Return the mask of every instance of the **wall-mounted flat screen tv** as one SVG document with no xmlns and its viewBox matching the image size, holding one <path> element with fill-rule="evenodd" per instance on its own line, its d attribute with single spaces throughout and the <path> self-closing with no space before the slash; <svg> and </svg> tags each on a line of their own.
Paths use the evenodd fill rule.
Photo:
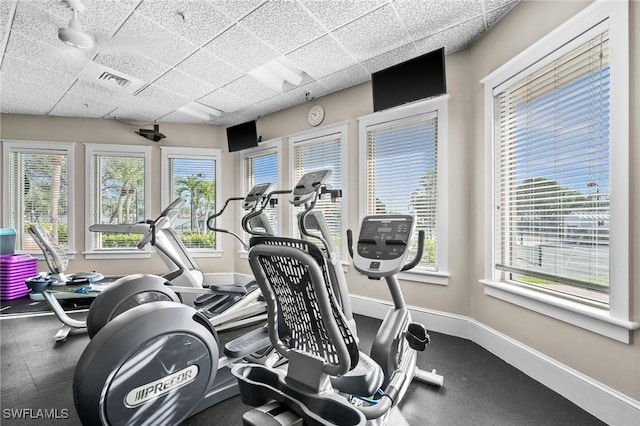
<svg viewBox="0 0 640 426">
<path fill-rule="evenodd" d="M 439 95 L 446 93 L 445 64 L 444 47 L 433 51 L 385 69 L 372 74 L 372 84 L 374 111 L 379 111 L 422 99 Z"/>
<path fill-rule="evenodd" d="M 258 138 L 257 134 L 256 121 L 251 121 L 226 128 L 229 152 L 233 152 L 258 146 Z"/>
</svg>

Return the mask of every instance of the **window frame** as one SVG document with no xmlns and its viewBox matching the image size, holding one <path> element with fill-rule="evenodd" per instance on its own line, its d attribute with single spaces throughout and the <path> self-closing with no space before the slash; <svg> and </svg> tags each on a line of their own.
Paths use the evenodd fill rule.
<svg viewBox="0 0 640 426">
<path fill-rule="evenodd" d="M 88 230 L 89 226 L 94 223 L 93 210 L 91 203 L 93 191 L 95 190 L 95 182 L 93 181 L 94 171 L 94 155 L 118 155 L 122 156 L 123 150 L 122 146 L 115 144 L 107 144 L 85 143 L 85 222 L 87 229 L 85 233 L 85 250 L 83 253 L 86 259 L 96 259 L 151 258 L 151 249 L 148 244 L 143 250 L 133 249 L 120 249 L 98 250 L 94 249 L 94 233 Z M 145 216 L 150 217 L 151 213 L 151 154 L 152 150 L 150 146 L 145 146 L 127 145 L 126 151 L 129 156 L 136 158 L 143 158 L 145 168 L 144 185 L 145 203 L 144 201 Z"/>
<path fill-rule="evenodd" d="M 16 140 L 2 139 L 3 157 L 3 169 L 8 173 L 10 166 L 10 160 L 11 153 L 16 152 L 51 154 L 57 154 L 64 153 L 67 157 L 67 203 L 68 209 L 67 216 L 68 242 L 66 251 L 69 259 L 73 260 L 76 254 L 75 241 L 74 197 L 75 189 L 75 177 L 74 170 L 75 161 L 74 157 L 75 143 L 41 141 L 23 140 Z M 9 179 L 3 179 L 2 189 L 3 193 L 3 227 L 10 227 L 11 222 L 10 195 Z M 44 260 L 44 256 L 41 249 L 30 251 L 25 251 L 40 260 Z M 15 232 L 22 232 L 20 229 Z"/>
<path fill-rule="evenodd" d="M 436 256 L 436 269 L 420 268 L 416 267 L 410 271 L 400 272 L 399 279 L 441 285 L 448 285 L 448 244 L 447 240 L 448 220 L 446 212 L 448 204 L 448 180 L 447 175 L 448 153 L 448 145 L 446 141 L 448 136 L 448 103 L 449 95 L 443 95 L 390 109 L 359 117 L 359 159 L 360 171 L 359 179 L 360 183 L 359 188 L 361 194 L 367 194 L 367 132 L 369 128 L 381 126 L 387 124 L 409 122 L 417 117 L 437 114 L 438 123 L 437 138 L 437 165 L 436 170 L 438 178 L 437 185 L 438 198 L 436 206 L 437 233 Z M 359 202 L 359 222 L 367 215 L 367 200 L 364 196 Z"/>
<path fill-rule="evenodd" d="M 296 145 L 307 144 L 324 141 L 337 135 L 340 140 L 340 157 L 342 172 L 340 188 L 342 192 L 340 211 L 341 215 L 341 235 L 345 236 L 348 223 L 347 217 L 348 194 L 347 186 L 348 178 L 347 168 L 348 128 L 349 122 L 345 121 L 318 127 L 289 135 L 288 134 L 289 150 L 289 163 L 290 167 L 289 180 L 292 187 L 298 182 L 295 179 L 295 149 Z M 294 206 L 289 203 L 289 211 L 290 219 L 288 223 L 287 235 L 294 235 L 294 230 L 297 226 Z M 343 267 L 349 264 L 347 248 L 346 237 L 341 239 L 341 254 L 340 259 Z"/>
<path fill-rule="evenodd" d="M 277 157 L 278 165 L 279 166 L 277 170 L 278 180 L 275 184 L 278 189 L 284 189 L 284 178 L 281 172 L 283 164 L 283 154 L 282 150 L 283 142 L 283 138 L 278 138 L 259 143 L 259 147 L 255 147 L 242 151 L 242 155 L 240 171 L 241 175 L 238 180 L 239 184 L 238 193 L 246 195 L 245 191 L 246 179 L 245 181 L 246 171 L 246 165 L 245 160 L 263 155 L 267 155 L 271 153 L 275 153 Z M 283 235 L 284 222 L 284 207 L 288 204 L 287 199 L 289 199 L 279 195 L 276 213 L 279 217 L 277 229 L 275 229 L 276 235 Z M 241 258 L 247 258 L 247 252 L 241 245 L 240 250 Z M 246 237 L 244 230 L 241 230 L 241 235 Z"/>
<path fill-rule="evenodd" d="M 640 327 L 639 323 L 630 320 L 629 229 L 629 95 L 629 54 L 628 2 L 597 2 L 590 5 L 480 81 L 484 85 L 485 193 L 485 248 L 484 279 L 479 281 L 483 284 L 485 294 L 586 329 L 625 343 L 630 343 L 630 332 Z M 610 208 L 611 212 L 610 231 L 610 288 L 608 308 L 584 303 L 574 299 L 557 296 L 498 279 L 498 272 L 494 266 L 496 257 L 494 241 L 495 229 L 494 216 L 495 196 L 493 187 L 495 178 L 494 149 L 494 93 L 512 81 L 526 77 L 576 47 L 581 37 L 589 37 L 607 29 L 609 33 L 611 75 L 610 80 L 610 148 L 611 193 Z"/>
<path fill-rule="evenodd" d="M 171 180 L 169 172 L 170 160 L 174 158 L 193 159 L 209 159 L 215 161 L 216 165 L 215 169 L 216 193 L 215 197 L 216 209 L 222 208 L 220 192 L 222 188 L 216 185 L 222 181 L 222 149 L 216 148 L 199 148 L 179 147 L 161 146 L 161 210 L 174 200 L 170 186 Z M 215 248 L 188 248 L 189 253 L 195 258 L 205 258 L 222 257 L 223 251 L 221 244 L 220 239 L 216 238 Z"/>
</svg>

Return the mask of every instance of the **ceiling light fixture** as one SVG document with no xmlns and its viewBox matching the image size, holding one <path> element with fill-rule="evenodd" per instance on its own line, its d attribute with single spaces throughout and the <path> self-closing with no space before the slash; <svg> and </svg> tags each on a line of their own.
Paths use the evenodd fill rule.
<svg viewBox="0 0 640 426">
<path fill-rule="evenodd" d="M 209 121 L 213 117 L 218 117 L 222 115 L 222 111 L 216 109 L 198 102 L 193 101 L 179 108 L 178 107 L 178 111 L 185 113 L 204 120 Z"/>
<path fill-rule="evenodd" d="M 94 46 L 94 38 L 83 31 L 81 26 L 77 18 L 78 16 L 78 12 L 84 11 L 84 6 L 80 0 L 63 0 L 64 3 L 72 10 L 73 16 L 69 23 L 69 26 L 65 28 L 64 27 L 58 28 L 58 36 L 61 41 L 71 46 L 82 49 L 92 49 Z"/>
<path fill-rule="evenodd" d="M 291 61 L 285 57 L 278 57 L 264 64 L 249 72 L 248 74 L 265 85 L 272 88 L 277 91 L 284 92 L 287 84 L 295 87 L 301 85 L 308 75 Z"/>
</svg>

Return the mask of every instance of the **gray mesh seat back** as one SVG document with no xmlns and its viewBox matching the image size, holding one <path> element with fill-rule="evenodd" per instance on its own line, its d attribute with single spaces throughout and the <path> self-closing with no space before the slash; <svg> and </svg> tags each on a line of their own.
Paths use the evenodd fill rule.
<svg viewBox="0 0 640 426">
<path fill-rule="evenodd" d="M 357 342 L 332 291 L 325 259 L 319 248 L 313 244 L 303 240 L 277 237 L 253 237 L 250 242 L 249 261 L 255 277 L 267 302 L 269 321 L 269 332 L 272 344 L 283 356 L 288 357 L 289 351 L 294 350 L 323 360 L 323 373 L 331 375 L 341 375 L 346 373 L 357 365 L 359 358 Z"/>
<path fill-rule="evenodd" d="M 53 238 L 51 234 L 41 225 L 37 224 L 31 224 L 28 228 L 29 233 L 42 251 L 48 266 L 52 273 L 62 273 L 67 269 L 69 261 L 66 253 Z"/>
</svg>

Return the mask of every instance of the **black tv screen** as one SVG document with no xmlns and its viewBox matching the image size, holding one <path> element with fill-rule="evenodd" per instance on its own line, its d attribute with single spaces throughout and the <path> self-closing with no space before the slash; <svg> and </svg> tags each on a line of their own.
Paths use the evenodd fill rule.
<svg viewBox="0 0 640 426">
<path fill-rule="evenodd" d="M 244 123 L 226 128 L 229 152 L 234 152 L 249 148 L 258 146 L 258 139 L 256 125 L 256 121 L 252 121 Z"/>
<path fill-rule="evenodd" d="M 374 111 L 379 111 L 410 102 L 446 93 L 445 68 L 445 62 L 444 47 L 385 69 L 372 74 L 372 84 Z"/>
</svg>

